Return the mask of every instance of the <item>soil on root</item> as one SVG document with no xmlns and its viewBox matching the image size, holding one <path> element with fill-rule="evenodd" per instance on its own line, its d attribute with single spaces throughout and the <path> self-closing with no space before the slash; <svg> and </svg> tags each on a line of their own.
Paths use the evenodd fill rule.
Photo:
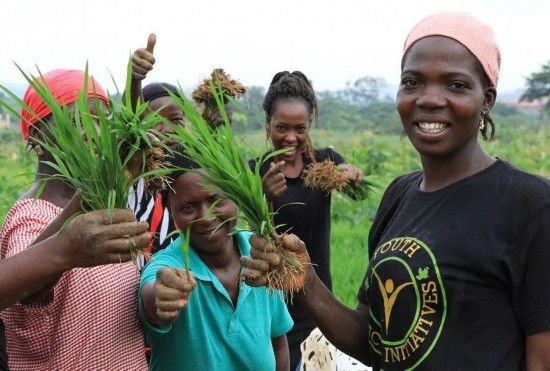
<svg viewBox="0 0 550 371">
<path fill-rule="evenodd" d="M 342 171 L 341 171 L 335 163 L 329 160 L 324 160 L 326 161 L 313 163 L 304 171 L 304 184 L 309 187 L 322 189 L 328 193 L 332 192 L 333 190 L 342 191 L 348 183 L 347 175 Z"/>
<path fill-rule="evenodd" d="M 206 78 L 192 93 L 192 97 L 195 102 L 207 105 L 217 104 L 211 89 L 211 82 L 215 87 L 219 84 L 222 90 L 224 98 L 224 105 L 225 103 L 225 97 L 239 97 L 246 93 L 246 88 L 238 81 L 231 78 L 229 74 L 225 72 L 223 68 L 215 68 L 211 74 L 210 78 Z"/>
<path fill-rule="evenodd" d="M 136 153 L 129 162 L 126 167 L 125 171 L 130 179 L 135 179 L 138 175 L 165 168 L 168 163 L 166 160 L 166 155 L 163 149 L 157 146 L 154 146 L 149 148 L 144 148 Z M 166 177 L 159 174 L 152 173 L 144 178 L 146 188 L 150 193 L 155 194 L 165 189 L 166 189 Z M 127 147 L 123 146 L 120 151 L 120 155 L 121 159 L 125 159 L 129 151 Z"/>
<path fill-rule="evenodd" d="M 293 251 L 287 250 L 280 247 L 283 239 L 284 235 L 279 237 L 275 243 L 277 247 L 276 252 L 280 259 L 280 264 L 276 265 L 270 265 L 270 269 L 265 276 L 267 280 L 266 286 L 270 291 L 277 290 L 282 291 L 286 301 L 292 301 L 293 293 L 300 291 L 304 286 L 307 273 L 311 264 L 308 256 L 306 252 L 299 254 Z M 250 274 L 246 269 L 243 273 L 243 278 L 255 279 L 260 277 Z"/>
</svg>

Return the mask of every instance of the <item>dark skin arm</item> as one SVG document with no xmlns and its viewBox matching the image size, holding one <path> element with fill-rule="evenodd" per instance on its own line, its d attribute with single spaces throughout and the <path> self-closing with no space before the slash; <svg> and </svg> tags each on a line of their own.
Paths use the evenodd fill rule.
<svg viewBox="0 0 550 371">
<path fill-rule="evenodd" d="M 527 336 L 526 341 L 526 365 L 528 371 L 550 371 L 550 329 L 533 335 Z"/>
<path fill-rule="evenodd" d="M 271 339 L 276 361 L 276 371 L 285 371 L 289 370 L 290 366 L 290 361 L 288 345 L 286 334 L 281 336 L 277 337 Z"/>
<path fill-rule="evenodd" d="M 25 250 L 4 260 L 0 261 L 0 310 L 5 308 L 25 298 L 39 290 L 47 293 L 54 286 L 50 284 L 57 280 L 64 272 L 77 267 L 91 267 L 100 265 L 120 263 L 130 261 L 132 257 L 130 251 L 135 248 L 142 249 L 146 247 L 151 238 L 147 222 L 136 222 L 133 212 L 128 209 L 120 210 L 116 209 L 114 215 L 112 223 L 105 210 L 94 211 L 77 216 L 60 232 L 55 233 L 48 238 L 40 236 L 40 242 L 34 243 Z M 49 283 L 47 292 L 43 282 Z"/>
<path fill-rule="evenodd" d="M 58 243 L 42 243 L 8 258 L 0 260 L 0 283 L 0 311 L 20 301 L 26 303 L 37 301 L 46 294 L 37 295 L 33 295 L 34 300 L 23 301 L 30 294 L 42 289 L 49 291 L 53 285 L 67 268 L 68 270 L 68 265 L 63 257 L 62 251 L 65 247 Z M 44 282 L 49 282 L 45 287 Z"/>
<path fill-rule="evenodd" d="M 156 35 L 152 33 L 148 36 L 147 46 L 145 49 L 141 48 L 136 50 L 131 56 L 132 64 L 132 77 L 130 89 L 130 97 L 132 108 L 135 109 L 137 105 L 138 101 L 143 101 L 142 84 L 142 80 L 144 80 L 148 72 L 152 70 L 155 60 L 153 53 L 156 42 Z"/>
<path fill-rule="evenodd" d="M 300 301 L 315 321 L 317 325 L 329 341 L 340 350 L 365 364 L 370 364 L 367 352 L 369 320 L 367 307 L 362 305 L 356 309 L 352 309 L 339 302 L 318 277 L 311 265 L 305 278 L 303 288 L 294 294 L 294 300 Z M 246 283 L 251 286 L 264 286 L 268 283 L 265 274 L 270 268 L 270 262 L 280 262 L 272 245 L 263 238 L 254 235 L 249 239 L 252 247 L 251 256 L 241 256 L 241 263 L 245 270 L 244 274 Z M 282 241 L 283 248 L 294 252 L 300 255 L 307 254 L 306 246 L 295 235 L 289 234 Z"/>
<path fill-rule="evenodd" d="M 61 230 L 63 225 L 72 215 L 76 215 L 77 213 L 82 212 L 80 194 L 76 193 L 63 210 L 46 228 L 32 243 L 31 246 L 35 245 L 46 240 Z M 33 290 L 27 292 L 34 292 L 33 294 L 25 297 L 20 301 L 24 304 L 28 304 L 38 302 L 44 299 L 61 277 L 64 270 L 61 270 L 56 273 L 52 272 L 50 274 L 44 275 L 42 280 L 34 282 L 40 286 Z"/>
</svg>

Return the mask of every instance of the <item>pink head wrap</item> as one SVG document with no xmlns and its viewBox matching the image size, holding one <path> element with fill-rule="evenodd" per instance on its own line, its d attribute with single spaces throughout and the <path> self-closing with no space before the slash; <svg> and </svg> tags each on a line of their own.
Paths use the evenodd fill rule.
<svg viewBox="0 0 550 371">
<path fill-rule="evenodd" d="M 83 71 L 57 69 L 49 72 L 43 75 L 43 80 L 57 101 L 59 105 L 67 105 L 76 101 L 80 92 L 84 87 L 85 75 Z M 26 90 L 23 101 L 41 120 L 51 114 L 51 110 L 45 103 L 37 92 L 30 85 Z M 24 139 L 28 140 L 30 126 L 34 125 L 38 120 L 36 117 L 23 108 L 20 111 L 21 117 L 20 122 L 21 132 Z M 90 98 L 94 96 L 108 104 L 109 100 L 106 94 L 100 85 L 90 76 L 88 80 L 88 89 L 87 96 Z"/>
<path fill-rule="evenodd" d="M 489 79 L 490 85 L 496 87 L 498 82 L 500 64 L 501 60 L 500 53 L 493 31 L 489 26 L 481 22 L 470 14 L 458 12 L 442 12 L 426 17 L 414 26 L 410 32 L 405 42 L 403 56 L 417 40 L 430 36 L 443 36 L 451 38 L 457 41 L 466 47 L 476 58 L 483 68 Z"/>
</svg>

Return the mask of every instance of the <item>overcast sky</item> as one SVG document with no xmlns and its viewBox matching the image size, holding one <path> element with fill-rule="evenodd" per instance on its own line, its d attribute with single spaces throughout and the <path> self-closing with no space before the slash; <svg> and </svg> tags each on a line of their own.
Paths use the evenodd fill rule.
<svg viewBox="0 0 550 371">
<path fill-rule="evenodd" d="M 410 28 L 425 15 L 444 10 L 469 11 L 493 27 L 502 52 L 502 63 L 499 92 L 524 88 L 525 77 L 550 60 L 550 0 L 331 0 L 271 0 L 108 0 L 3 0 L 0 27 L 2 38 L 0 58 L 0 83 L 25 83 L 13 63 L 18 63 L 24 70 L 35 72 L 35 64 L 44 72 L 54 68 L 70 68 L 83 69 L 87 60 L 93 75 L 113 93 L 112 75 L 119 86 L 123 85 L 127 59 L 134 49 L 145 46 L 149 32 L 157 33 L 155 69 L 149 74 L 147 81 L 179 82 L 183 87 L 193 87 L 215 67 L 221 67 L 246 85 L 267 86 L 275 73 L 282 70 L 302 70 L 312 81 L 316 90 L 344 88 L 346 82 L 364 76 L 382 77 L 391 85 L 397 85 L 399 78 L 399 66 L 403 42 Z"/>
</svg>

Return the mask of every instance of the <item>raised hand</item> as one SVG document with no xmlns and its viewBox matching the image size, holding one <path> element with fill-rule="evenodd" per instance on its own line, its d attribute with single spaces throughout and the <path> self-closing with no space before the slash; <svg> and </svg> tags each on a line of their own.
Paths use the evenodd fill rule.
<svg viewBox="0 0 550 371">
<path fill-rule="evenodd" d="M 285 176 L 282 172 L 282 168 L 284 167 L 285 163 L 284 161 L 281 161 L 277 163 L 271 162 L 270 164 L 270 168 L 266 174 L 262 178 L 262 185 L 264 193 L 268 201 L 272 201 L 278 197 L 285 192 L 287 188 Z"/>
<path fill-rule="evenodd" d="M 156 279 L 154 286 L 156 314 L 161 324 L 166 324 L 174 322 L 179 315 L 179 312 L 187 306 L 191 292 L 196 288 L 196 281 L 194 276 L 191 272 L 181 269 L 165 267 L 157 271 Z"/>
<path fill-rule="evenodd" d="M 148 72 L 152 70 L 155 60 L 153 53 L 156 42 L 156 36 L 153 32 L 148 36 L 147 47 L 138 49 L 131 55 L 132 67 L 132 78 L 135 80 L 144 80 Z"/>
<path fill-rule="evenodd" d="M 100 265 L 126 262 L 134 258 L 136 252 L 145 249 L 151 239 L 151 235 L 148 231 L 148 222 L 137 222 L 134 213 L 129 209 L 115 209 L 112 221 L 109 217 L 107 210 L 100 210 L 88 212 L 80 215 L 73 219 L 58 235 L 65 250 L 63 256 L 68 268 L 83 267 L 91 267 Z"/>
</svg>

